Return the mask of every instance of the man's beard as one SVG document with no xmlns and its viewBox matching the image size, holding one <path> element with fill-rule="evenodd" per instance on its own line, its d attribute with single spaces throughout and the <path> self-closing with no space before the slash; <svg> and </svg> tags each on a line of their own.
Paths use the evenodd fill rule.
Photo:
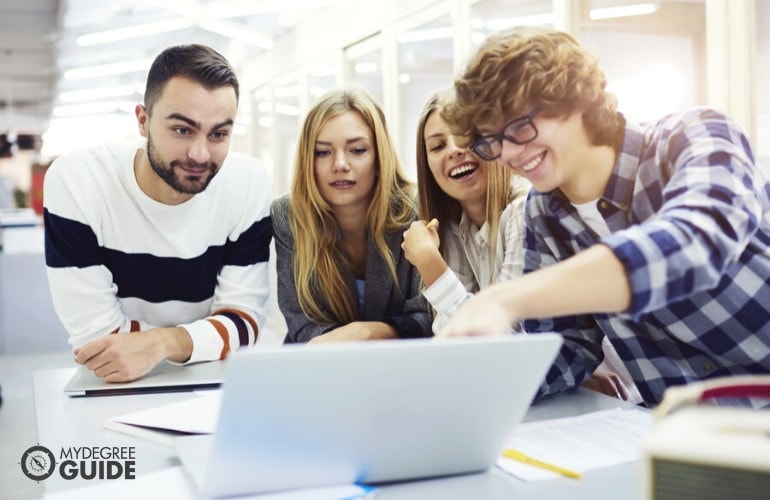
<svg viewBox="0 0 770 500">
<path fill-rule="evenodd" d="M 169 164 L 154 154 L 153 141 L 148 133 L 147 151 L 150 164 L 155 173 L 177 192 L 185 194 L 196 194 L 204 191 L 218 171 L 218 167 L 214 162 L 200 163 L 190 160 L 184 163 L 178 160 L 172 160 Z M 177 175 L 175 166 L 197 169 L 205 168 L 210 174 L 207 176 L 187 176 L 183 174 Z"/>
</svg>

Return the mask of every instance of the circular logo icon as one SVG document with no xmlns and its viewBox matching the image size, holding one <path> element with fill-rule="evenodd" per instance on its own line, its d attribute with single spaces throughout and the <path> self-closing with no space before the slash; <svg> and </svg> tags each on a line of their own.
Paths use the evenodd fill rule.
<svg viewBox="0 0 770 500">
<path fill-rule="evenodd" d="M 21 467 L 24 474 L 29 478 L 36 481 L 41 481 L 51 476 L 55 469 L 55 458 L 53 453 L 47 448 L 43 446 L 37 445 L 29 448 L 23 453 L 21 461 Z"/>
</svg>

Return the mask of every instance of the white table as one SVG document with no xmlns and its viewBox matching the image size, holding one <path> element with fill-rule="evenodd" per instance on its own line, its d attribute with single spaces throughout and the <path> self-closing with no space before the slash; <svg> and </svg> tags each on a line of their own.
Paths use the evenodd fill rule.
<svg viewBox="0 0 770 500">
<path fill-rule="evenodd" d="M 103 420 L 113 416 L 190 398 L 191 393 L 177 393 L 71 398 L 63 394 L 63 387 L 74 372 L 74 368 L 38 371 L 34 373 L 34 393 L 39 443 L 57 453 L 62 448 L 86 446 L 135 446 L 137 476 L 178 464 L 173 448 L 104 429 Z M 641 498 L 640 463 L 633 463 L 586 472 L 581 480 L 558 478 L 550 481 L 524 482 L 510 476 L 495 468 L 485 473 L 379 486 L 377 498 L 392 499 L 465 499 L 472 498 L 495 499 L 511 499 L 582 498 L 594 500 L 625 498 L 632 499 Z M 524 420 L 531 421 L 571 416 L 629 405 L 612 398 L 582 389 L 543 400 L 531 407 Z M 43 482 L 45 491 L 50 492 L 92 484 L 82 479 L 66 480 L 54 474 Z"/>
</svg>

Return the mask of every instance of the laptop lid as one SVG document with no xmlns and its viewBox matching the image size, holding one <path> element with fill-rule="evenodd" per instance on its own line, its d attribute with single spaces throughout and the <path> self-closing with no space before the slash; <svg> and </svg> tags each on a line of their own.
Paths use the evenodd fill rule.
<svg viewBox="0 0 770 500">
<path fill-rule="evenodd" d="M 228 359 L 221 406 L 215 435 L 175 438 L 180 459 L 205 496 L 221 496 L 347 483 L 376 483 L 484 471 L 495 464 L 514 426 L 522 419 L 561 345 L 561 337 L 553 333 L 486 338 L 468 338 L 445 341 L 425 339 L 347 343 L 313 346 L 294 345 L 237 352 Z"/>
<path fill-rule="evenodd" d="M 131 394 L 182 391 L 207 388 L 214 388 L 220 385 L 224 376 L 224 364 L 221 360 L 184 365 L 176 365 L 166 362 L 159 363 L 149 372 L 135 381 L 124 383 L 112 383 L 106 382 L 84 366 L 79 366 L 70 381 L 65 385 L 64 392 L 70 396 L 85 396 Z"/>
</svg>

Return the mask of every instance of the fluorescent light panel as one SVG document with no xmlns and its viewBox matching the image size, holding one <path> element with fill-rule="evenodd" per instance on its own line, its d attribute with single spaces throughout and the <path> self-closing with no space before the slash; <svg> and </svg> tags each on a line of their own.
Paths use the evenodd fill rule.
<svg viewBox="0 0 770 500">
<path fill-rule="evenodd" d="M 278 113 L 290 116 L 299 116 L 299 107 L 281 103 L 275 103 L 274 108 L 275 112 Z"/>
<path fill-rule="evenodd" d="M 145 59 L 128 61 L 88 67 L 76 68 L 65 71 L 63 75 L 65 79 L 70 80 L 84 79 L 119 74 L 144 71 L 148 70 L 153 60 L 149 58 Z"/>
<path fill-rule="evenodd" d="M 118 104 L 115 102 L 109 101 L 107 102 L 89 103 L 83 104 L 58 106 L 53 109 L 52 114 L 55 117 L 69 117 L 83 115 L 91 115 L 107 113 L 111 113 L 118 110 Z"/>
<path fill-rule="evenodd" d="M 276 87 L 273 92 L 275 97 L 280 98 L 286 98 L 295 97 L 299 96 L 300 92 L 299 86 L 295 85 L 290 85 L 288 86 Z"/>
<path fill-rule="evenodd" d="M 529 15 L 494 19 L 484 22 L 478 20 L 472 22 L 473 28 L 478 29 L 484 28 L 491 31 L 498 31 L 516 26 L 546 26 L 555 24 L 555 17 L 553 12 Z M 594 8 L 590 10 L 589 16 L 591 20 L 596 20 L 639 15 L 650 14 L 657 11 L 657 4 L 649 2 L 610 7 Z"/>
<path fill-rule="evenodd" d="M 81 46 L 88 46 L 136 38 L 158 34 L 186 29 L 195 25 L 193 18 L 178 18 L 165 21 L 155 22 L 82 35 L 76 39 L 76 43 Z"/>
<path fill-rule="evenodd" d="M 418 30 L 404 32 L 399 34 L 397 38 L 399 43 L 411 43 L 441 39 L 450 38 L 453 36 L 454 32 L 452 27 L 441 27 L 443 28 L 438 28 Z"/>
<path fill-rule="evenodd" d="M 598 20 L 650 14 L 657 12 L 657 5 L 654 3 L 642 3 L 638 4 L 626 5 L 621 6 L 591 9 L 589 14 L 590 20 Z"/>
<path fill-rule="evenodd" d="M 319 97 L 329 90 L 330 90 L 330 88 L 317 86 L 311 86 L 309 92 L 311 96 L 315 97 Z"/>
<path fill-rule="evenodd" d="M 361 62 L 355 64 L 355 72 L 359 74 L 364 74 L 373 73 L 377 71 L 378 67 L 377 63 L 373 62 Z"/>
<path fill-rule="evenodd" d="M 258 34 L 252 30 L 245 28 L 238 24 L 231 22 L 212 19 L 201 19 L 198 24 L 202 29 L 216 33 L 228 38 L 236 39 L 263 49 L 269 49 L 274 45 L 271 39 Z"/>
<path fill-rule="evenodd" d="M 274 45 L 271 38 L 258 34 L 254 31 L 234 22 L 203 16 L 199 19 L 189 16 L 170 20 L 143 24 L 127 27 L 82 35 L 75 40 L 79 46 L 89 46 L 142 37 L 163 33 L 187 29 L 197 25 L 203 29 L 229 38 L 236 39 L 263 49 L 270 49 Z"/>
<path fill-rule="evenodd" d="M 504 18 L 495 19 L 485 22 L 484 27 L 488 30 L 497 31 L 516 26 L 542 26 L 553 25 L 555 21 L 555 17 L 553 12 L 538 14 L 523 16 Z"/>
<path fill-rule="evenodd" d="M 93 100 L 97 100 L 116 97 L 124 97 L 132 95 L 138 92 L 137 86 L 133 85 L 118 85 L 120 86 L 87 89 L 83 90 L 64 91 L 59 94 L 59 100 L 62 102 L 77 102 Z"/>
</svg>

